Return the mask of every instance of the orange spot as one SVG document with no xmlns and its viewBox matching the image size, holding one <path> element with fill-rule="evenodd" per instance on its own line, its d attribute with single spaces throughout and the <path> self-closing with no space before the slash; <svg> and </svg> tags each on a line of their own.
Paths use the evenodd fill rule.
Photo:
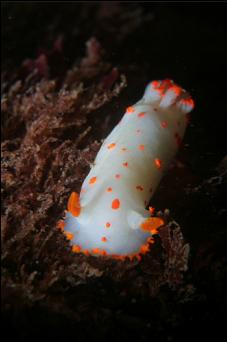
<svg viewBox="0 0 227 342">
<path fill-rule="evenodd" d="M 137 190 L 142 191 L 145 189 L 140 185 L 137 185 L 136 188 Z"/>
<path fill-rule="evenodd" d="M 82 252 L 81 251 L 81 247 L 78 245 L 73 245 L 72 247 L 72 251 L 76 253 Z"/>
<path fill-rule="evenodd" d="M 107 242 L 107 238 L 106 237 L 102 237 L 101 240 L 103 242 Z"/>
<path fill-rule="evenodd" d="M 89 184 L 94 184 L 96 182 L 97 178 L 98 177 L 93 177 L 89 180 Z"/>
<path fill-rule="evenodd" d="M 69 212 L 74 216 L 79 216 L 80 212 L 80 203 L 79 196 L 76 192 L 72 192 L 69 198 L 67 206 Z"/>
<path fill-rule="evenodd" d="M 130 114 L 134 112 L 135 110 L 136 109 L 132 106 L 131 106 L 127 108 L 126 111 L 126 112 Z"/>
<path fill-rule="evenodd" d="M 114 199 L 112 202 L 112 209 L 119 209 L 120 205 L 120 200 L 118 199 Z"/>
<path fill-rule="evenodd" d="M 128 162 L 124 162 L 123 165 L 124 167 L 128 167 Z"/>
<path fill-rule="evenodd" d="M 108 253 L 104 250 L 97 248 L 93 249 L 92 250 L 93 254 L 98 254 L 99 255 L 106 256 L 107 254 Z"/>
<path fill-rule="evenodd" d="M 112 143 L 108 145 L 107 147 L 108 149 L 112 149 L 117 145 L 115 143 Z"/>
<path fill-rule="evenodd" d="M 166 128 L 168 127 L 168 123 L 166 121 L 162 121 L 161 123 L 161 127 Z"/>
<path fill-rule="evenodd" d="M 109 228 L 111 225 L 111 223 L 107 222 L 106 224 L 106 228 Z"/>
<path fill-rule="evenodd" d="M 154 161 L 157 168 L 160 169 L 162 165 L 162 161 L 160 159 L 156 158 Z"/>
<path fill-rule="evenodd" d="M 140 118 L 145 116 L 145 112 L 142 112 L 137 115 L 139 118 Z"/>
<path fill-rule="evenodd" d="M 57 228 L 61 230 L 62 231 L 63 231 L 65 226 L 65 222 L 63 220 L 59 220 L 57 223 Z"/>
<path fill-rule="evenodd" d="M 143 145 L 139 145 L 138 147 L 140 150 L 144 150 L 145 146 L 142 144 Z"/>
<path fill-rule="evenodd" d="M 106 191 L 108 192 L 112 192 L 112 188 L 110 187 L 108 187 Z"/>
<path fill-rule="evenodd" d="M 127 148 L 124 147 L 120 149 L 123 151 L 127 151 Z"/>
<path fill-rule="evenodd" d="M 85 249 L 86 250 L 84 250 L 81 252 L 87 256 L 91 255 L 90 254 L 90 252 L 89 251 Z"/>
<path fill-rule="evenodd" d="M 164 224 L 164 222 L 161 218 L 157 217 L 150 217 L 146 219 L 140 226 L 143 230 L 149 232 L 153 234 L 157 234 L 157 229 Z"/>
<path fill-rule="evenodd" d="M 72 240 L 74 236 L 73 234 L 68 232 L 64 232 L 65 235 L 68 240 Z"/>
<path fill-rule="evenodd" d="M 150 249 L 150 248 L 149 244 L 145 244 L 141 246 L 140 251 L 141 254 L 146 254 Z"/>
<path fill-rule="evenodd" d="M 95 254 L 100 254 L 100 249 L 99 248 L 95 248 L 91 250 L 93 251 L 92 252 Z"/>
<path fill-rule="evenodd" d="M 155 88 L 159 87 L 160 83 L 159 81 L 152 81 L 151 84 L 151 86 Z"/>
<path fill-rule="evenodd" d="M 119 179 L 121 177 L 120 174 L 116 174 L 115 177 L 115 178 Z"/>
<path fill-rule="evenodd" d="M 155 208 L 153 207 L 149 207 L 149 212 L 153 215 L 155 211 Z"/>
</svg>

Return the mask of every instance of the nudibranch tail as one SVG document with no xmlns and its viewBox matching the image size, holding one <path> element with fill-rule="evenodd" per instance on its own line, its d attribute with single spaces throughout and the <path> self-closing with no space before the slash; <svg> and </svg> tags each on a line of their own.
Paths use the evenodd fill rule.
<svg viewBox="0 0 227 342">
<path fill-rule="evenodd" d="M 183 138 L 187 123 L 187 115 L 194 107 L 194 102 L 188 92 L 171 80 L 167 79 L 162 81 L 153 81 L 147 86 L 143 98 L 136 103 L 127 107 L 121 121 L 112 131 L 104 141 L 97 155 L 94 163 L 83 183 L 80 195 L 73 191 L 68 201 L 68 209 L 64 223 L 59 223 L 59 228 L 64 232 L 72 247 L 73 252 L 80 253 L 87 255 L 106 256 L 122 260 L 126 258 L 140 258 L 141 254 L 147 253 L 154 242 L 153 235 L 158 233 L 159 228 L 164 224 L 162 218 L 154 216 L 154 209 L 150 206 L 149 211 L 145 209 L 159 184 L 167 167 L 177 151 Z"/>
</svg>

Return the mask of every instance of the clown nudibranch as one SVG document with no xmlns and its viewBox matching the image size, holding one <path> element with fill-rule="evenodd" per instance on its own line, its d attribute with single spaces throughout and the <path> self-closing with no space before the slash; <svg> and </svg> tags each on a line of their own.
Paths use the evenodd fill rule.
<svg viewBox="0 0 227 342">
<path fill-rule="evenodd" d="M 171 80 L 152 81 L 146 88 L 143 97 L 136 104 L 129 106 L 121 120 L 104 141 L 97 155 L 93 166 L 84 181 L 79 195 L 73 191 L 68 201 L 68 208 L 65 219 L 58 224 L 70 241 L 73 252 L 82 252 L 88 255 L 106 255 L 118 258 L 133 257 L 147 252 L 153 240 L 152 236 L 164 222 L 160 217 L 153 217 L 151 211 L 145 209 L 158 185 L 165 170 L 176 153 L 185 131 L 187 124 L 187 114 L 194 108 L 194 101 L 187 92 Z"/>
</svg>

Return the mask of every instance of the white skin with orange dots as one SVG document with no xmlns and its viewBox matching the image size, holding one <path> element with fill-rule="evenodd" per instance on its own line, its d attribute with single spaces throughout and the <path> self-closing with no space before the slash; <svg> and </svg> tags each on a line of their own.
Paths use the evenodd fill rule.
<svg viewBox="0 0 227 342">
<path fill-rule="evenodd" d="M 102 255 L 123 256 L 139 254 L 146 250 L 147 242 L 151 242 L 152 234 L 157 232 L 157 228 L 164 223 L 159 217 L 151 217 L 150 211 L 145 209 L 158 185 L 167 167 L 177 151 L 180 142 L 183 137 L 187 124 L 187 115 L 194 107 L 193 101 L 187 92 L 170 80 L 151 82 L 146 88 L 144 95 L 141 100 L 127 109 L 122 119 L 104 141 L 96 157 L 94 164 L 82 185 L 80 196 L 74 193 L 70 197 L 63 229 L 70 240 L 74 251 Z"/>
</svg>

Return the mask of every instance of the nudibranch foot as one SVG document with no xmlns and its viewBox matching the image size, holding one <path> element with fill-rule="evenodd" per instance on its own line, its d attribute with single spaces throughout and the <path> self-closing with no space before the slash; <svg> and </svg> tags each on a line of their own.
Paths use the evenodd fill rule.
<svg viewBox="0 0 227 342">
<path fill-rule="evenodd" d="M 59 224 L 60 229 L 64 232 L 71 245 L 74 252 L 106 257 L 121 258 L 134 258 L 148 252 L 153 242 L 152 236 L 158 232 L 159 227 L 165 223 L 161 217 L 156 217 L 152 208 L 148 210 L 145 209 L 162 178 L 165 171 L 176 153 L 183 138 L 188 122 L 188 113 L 194 108 L 194 102 L 188 92 L 171 80 L 167 79 L 160 81 L 154 81 L 149 83 L 142 98 L 136 103 L 127 107 L 124 115 L 120 122 L 112 131 L 104 141 L 89 172 L 82 185 L 80 195 L 74 192 L 70 196 L 68 203 L 68 210 L 63 224 Z"/>
<path fill-rule="evenodd" d="M 75 253 L 79 254 L 83 254 L 87 256 L 100 256 L 117 260 L 122 261 L 129 260 L 131 261 L 136 260 L 140 261 L 142 259 L 142 255 L 143 255 L 149 252 L 152 244 L 154 243 L 154 239 L 150 236 L 143 245 L 142 245 L 137 253 L 121 254 L 108 254 L 105 249 L 95 248 L 91 250 L 83 249 L 78 245 L 73 245 L 72 248 L 72 252 Z"/>
<path fill-rule="evenodd" d="M 99 256 L 102 255 L 114 257 L 119 256 L 132 256 L 142 254 L 149 251 L 148 245 L 147 243 L 152 241 L 152 236 L 158 233 L 158 228 L 164 224 L 164 222 L 161 218 L 152 216 L 146 217 L 135 211 L 129 209 L 127 216 L 127 222 L 128 224 L 122 232 L 118 227 L 112 228 L 113 223 L 106 222 L 106 224 L 96 221 L 93 226 L 86 218 L 83 212 L 83 207 L 79 217 L 75 217 L 71 212 L 67 211 L 64 223 L 60 222 L 58 225 L 70 242 L 73 247 L 73 251 L 77 253 L 81 253 Z M 149 211 L 144 210 L 145 214 L 149 216 Z M 101 228 L 98 233 L 96 227 L 98 226 Z M 125 241 L 127 238 L 127 245 L 125 245 Z M 118 235 L 116 234 L 116 230 L 118 231 Z"/>
</svg>

